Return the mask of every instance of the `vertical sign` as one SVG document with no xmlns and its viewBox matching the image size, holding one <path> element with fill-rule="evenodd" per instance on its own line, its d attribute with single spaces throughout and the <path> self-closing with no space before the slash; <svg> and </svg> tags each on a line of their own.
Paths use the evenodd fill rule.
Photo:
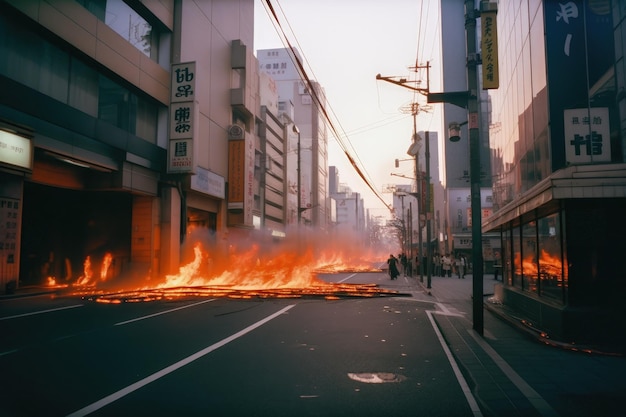
<svg viewBox="0 0 626 417">
<path fill-rule="evenodd" d="M 609 115 L 609 108 L 583 108 L 581 109 L 569 109 L 564 111 L 564 124 L 566 155 L 566 160 L 568 164 L 583 164 L 599 162 L 611 162 Z"/>
<path fill-rule="evenodd" d="M 195 98 L 195 62 L 172 64 L 171 79 L 171 90 L 169 116 L 169 123 L 170 129 L 168 153 L 168 173 L 193 173 L 195 168 L 194 149 L 198 119 L 198 108 Z"/>
<path fill-rule="evenodd" d="M 228 143 L 228 156 L 229 160 L 228 165 L 228 209 L 243 209 L 244 205 L 245 170 L 245 140 L 230 140 Z"/>
<path fill-rule="evenodd" d="M 498 48 L 497 35 L 497 13 L 494 11 L 481 11 L 481 42 L 482 64 L 483 89 L 497 89 L 499 86 Z"/>
<path fill-rule="evenodd" d="M 0 283 L 7 283 L 13 280 L 17 280 L 19 261 L 20 227 L 21 223 L 21 205 L 19 199 L 2 196 L 0 196 Z"/>
</svg>

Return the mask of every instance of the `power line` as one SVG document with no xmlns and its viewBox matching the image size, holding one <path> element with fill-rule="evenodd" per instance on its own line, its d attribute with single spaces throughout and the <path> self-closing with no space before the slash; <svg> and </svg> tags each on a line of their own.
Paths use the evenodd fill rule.
<svg viewBox="0 0 626 417">
<path fill-rule="evenodd" d="M 324 106 L 319 96 L 317 91 L 314 87 L 313 83 L 285 32 L 279 19 L 275 9 L 272 4 L 271 0 L 263 0 L 267 6 L 266 10 L 270 16 L 275 22 L 275 28 L 279 29 L 285 44 L 291 52 L 291 57 L 302 79 L 306 84 L 311 95 L 335 136 L 338 143 L 350 163 L 361 178 L 379 200 L 391 211 L 392 207 L 386 202 L 372 184 L 365 170 L 360 167 L 358 155 L 354 157 L 351 155 L 343 139 L 348 137 L 346 134 L 340 135 L 326 108 L 328 106 L 335 117 L 336 117 L 330 105 Z M 349 146 L 354 149 L 348 139 Z"/>
</svg>

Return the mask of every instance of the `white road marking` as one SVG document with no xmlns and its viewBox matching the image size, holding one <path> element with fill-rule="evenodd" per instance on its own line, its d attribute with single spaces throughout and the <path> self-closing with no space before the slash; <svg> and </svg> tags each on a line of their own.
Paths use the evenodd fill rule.
<svg viewBox="0 0 626 417">
<path fill-rule="evenodd" d="M 355 276 L 356 275 L 358 274 L 354 273 L 350 275 L 343 279 L 337 282 L 340 283 L 341 283 L 348 280 L 349 279 Z"/>
<path fill-rule="evenodd" d="M 57 308 L 53 309 L 44 310 L 27 313 L 16 315 L 4 317 L 1 317 L 0 320 L 7 320 L 12 319 L 29 316 L 41 314 L 58 311 L 70 309 L 85 306 L 82 304 L 78 304 L 80 305 L 75 305 L 64 307 Z"/>
<path fill-rule="evenodd" d="M 436 312 L 430 311 L 425 311 L 428 317 L 440 343 L 445 353 L 462 390 L 470 407 L 474 416 L 478 417 L 482 417 L 483 415 L 471 391 L 456 362 L 439 329 L 434 320 L 433 315 Z"/>
<path fill-rule="evenodd" d="M 149 315 L 121 322 L 115 324 L 115 326 L 119 326 L 146 319 L 164 314 L 195 306 L 217 300 L 215 299 L 210 299 L 208 300 L 204 300 L 200 302 L 191 304 L 176 308 Z"/>
<path fill-rule="evenodd" d="M 165 376 L 223 346 L 237 339 L 281 315 L 295 306 L 294 303 L 228 337 L 189 356 L 155 373 L 120 390 L 89 405 L 68 415 L 67 417 L 82 417 L 94 412 L 143 387 Z"/>
<path fill-rule="evenodd" d="M 542 416 L 556 417 L 558 414 L 525 380 L 516 373 L 513 369 L 491 346 L 469 329 L 468 332 L 481 347 L 492 359 L 496 364 L 509 379 L 522 393 Z"/>
</svg>

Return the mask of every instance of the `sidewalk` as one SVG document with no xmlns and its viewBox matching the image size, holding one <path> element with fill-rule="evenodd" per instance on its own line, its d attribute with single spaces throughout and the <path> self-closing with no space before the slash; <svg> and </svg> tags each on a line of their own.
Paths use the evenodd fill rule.
<svg viewBox="0 0 626 417">
<path fill-rule="evenodd" d="M 413 279 L 421 290 L 419 296 L 439 303 L 446 310 L 434 315 L 435 320 L 483 412 L 483 416 L 552 416 L 583 417 L 626 416 L 626 357 L 565 349 L 557 343 L 547 344 L 538 332 L 529 332 L 509 317 L 505 308 L 493 302 L 492 298 L 495 281 L 492 275 L 483 276 L 483 300 L 484 306 L 483 337 L 473 329 L 472 312 L 472 276 L 467 274 L 465 279 L 432 277 L 430 290 L 426 288 L 427 277 L 422 284 L 419 276 Z"/>
</svg>

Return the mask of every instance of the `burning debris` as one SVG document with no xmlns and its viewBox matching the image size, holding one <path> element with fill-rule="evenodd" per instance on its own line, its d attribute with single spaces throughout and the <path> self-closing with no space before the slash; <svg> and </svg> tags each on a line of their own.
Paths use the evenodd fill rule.
<svg viewBox="0 0 626 417">
<path fill-rule="evenodd" d="M 90 258 L 85 259 L 83 275 L 73 284 L 74 294 L 89 300 L 106 303 L 138 302 L 174 299 L 185 297 L 223 297 L 240 299 L 265 298 L 298 298 L 321 297 L 329 299 L 361 297 L 402 296 L 399 292 L 380 288 L 374 284 L 360 284 L 330 283 L 319 278 L 317 274 L 328 274 L 344 272 L 382 272 L 375 264 L 383 263 L 378 256 L 376 263 L 362 260 L 363 257 L 329 248 L 327 253 L 317 253 L 312 249 L 300 250 L 300 245 L 282 245 L 263 248 L 255 243 L 245 250 L 231 245 L 227 254 L 207 251 L 199 241 L 193 247 L 193 260 L 179 268 L 178 274 L 166 276 L 162 282 L 149 285 L 141 285 L 137 288 L 106 291 L 97 286 L 107 281 L 107 271 L 113 260 L 110 254 L 105 255 L 100 272 L 100 279 L 95 279 Z"/>
</svg>

